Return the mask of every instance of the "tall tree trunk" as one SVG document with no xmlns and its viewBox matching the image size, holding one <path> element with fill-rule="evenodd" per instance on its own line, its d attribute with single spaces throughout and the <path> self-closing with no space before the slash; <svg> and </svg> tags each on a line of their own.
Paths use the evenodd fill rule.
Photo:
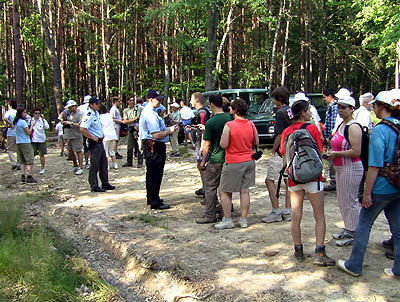
<svg viewBox="0 0 400 302">
<path fill-rule="evenodd" d="M 212 75 L 214 68 L 215 57 L 216 47 L 216 41 L 217 31 L 219 19 L 219 8 L 217 2 L 212 1 L 210 5 L 208 16 L 208 30 L 207 35 L 208 41 L 206 53 L 205 72 L 205 90 L 208 91 L 213 90 L 215 86 L 215 82 Z"/>
<path fill-rule="evenodd" d="M 234 44 L 233 37 L 233 24 L 230 25 L 229 34 L 228 55 L 228 88 L 232 88 L 233 84 L 233 42 Z"/>
<path fill-rule="evenodd" d="M 327 0 L 322 0 L 323 4 L 323 15 L 324 19 L 322 25 L 322 36 L 323 38 L 321 47 L 320 58 L 320 62 L 319 83 L 319 88 L 320 90 L 324 89 L 324 88 L 326 84 L 326 56 L 327 44 L 325 38 L 327 35 L 327 27 L 326 25 L 328 16 L 327 15 L 327 5 L 326 7 Z"/>
<path fill-rule="evenodd" d="M 102 46 L 103 64 L 104 64 L 103 68 L 104 74 L 104 90 L 106 102 L 109 102 L 109 96 L 110 98 L 109 91 L 109 81 L 107 57 L 108 57 L 109 44 L 107 43 L 105 35 L 106 27 L 105 22 L 106 24 L 106 19 L 109 20 L 109 9 L 108 0 L 102 0 L 101 3 L 101 28 Z"/>
<path fill-rule="evenodd" d="M 169 110 L 168 106 L 167 106 L 169 93 L 170 83 L 170 78 L 169 59 L 168 55 L 169 51 L 169 45 L 168 40 L 169 36 L 168 31 L 169 26 L 168 25 L 168 16 L 164 18 L 163 18 L 164 23 L 163 30 L 163 38 L 162 45 L 163 49 L 164 69 L 164 104 L 167 108 L 167 112 Z"/>
<path fill-rule="evenodd" d="M 13 22 L 14 44 L 15 71 L 15 81 L 16 97 L 16 101 L 18 105 L 25 105 L 24 92 L 24 61 L 21 44 L 20 26 L 19 1 L 15 0 L 13 2 Z"/>
<path fill-rule="evenodd" d="M 61 71 L 60 66 L 59 59 L 55 51 L 55 46 L 54 39 L 51 37 L 47 21 L 45 15 L 45 2 L 43 2 L 44 5 L 42 6 L 42 0 L 37 0 L 37 3 L 41 17 L 42 29 L 45 40 L 52 65 L 53 71 L 52 70 L 53 90 L 53 95 L 55 100 L 57 104 L 57 113 L 60 113 L 64 108 L 62 100 L 60 94 L 62 88 L 61 83 Z"/>
<path fill-rule="evenodd" d="M 304 23 L 304 0 L 299 0 L 299 4 L 300 24 L 300 31 L 301 51 L 301 63 L 300 74 L 301 90 L 305 90 L 306 85 L 305 80 L 305 42 Z"/>
<path fill-rule="evenodd" d="M 280 0 L 280 7 L 278 19 L 278 24 L 276 29 L 272 48 L 271 57 L 269 79 L 268 89 L 271 90 L 272 88 L 274 76 L 275 69 L 275 65 L 276 49 L 280 30 L 281 26 L 283 10 L 285 6 L 285 0 Z"/>
<path fill-rule="evenodd" d="M 287 64 L 286 60 L 288 44 L 289 35 L 290 25 L 292 18 L 292 11 L 293 1 L 291 0 L 289 0 L 289 7 L 287 11 L 287 18 L 285 36 L 284 45 L 282 59 L 282 67 L 281 82 L 281 86 L 285 86 L 285 79 L 287 71 Z"/>
<path fill-rule="evenodd" d="M 138 0 L 136 0 L 135 11 L 135 28 L 134 45 L 133 58 L 130 59 L 133 60 L 133 89 L 136 96 L 137 94 L 137 63 L 138 43 L 138 24 L 139 20 L 138 19 L 138 15 L 139 5 Z"/>
</svg>

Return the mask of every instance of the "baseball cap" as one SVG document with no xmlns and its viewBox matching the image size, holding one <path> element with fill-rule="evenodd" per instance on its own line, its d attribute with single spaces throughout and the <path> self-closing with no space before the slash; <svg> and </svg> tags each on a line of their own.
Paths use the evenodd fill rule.
<svg viewBox="0 0 400 302">
<path fill-rule="evenodd" d="M 392 100 L 394 99 L 394 95 L 393 92 L 389 91 L 383 91 L 379 92 L 373 101 L 369 102 L 369 104 L 372 104 L 378 101 L 389 105 L 392 106 L 393 106 L 393 104 Z"/>
<path fill-rule="evenodd" d="M 90 95 L 86 95 L 84 98 L 84 102 L 82 103 L 86 104 L 90 102 L 89 101 L 91 97 Z"/>
<path fill-rule="evenodd" d="M 160 96 L 159 92 L 153 89 L 149 90 L 149 91 L 146 96 L 146 99 L 154 98 L 157 99 L 162 99 L 165 97 L 161 95 Z"/>
<path fill-rule="evenodd" d="M 179 108 L 180 107 L 179 104 L 178 104 L 175 102 L 170 105 L 172 107 Z"/>
<path fill-rule="evenodd" d="M 338 104 L 342 105 L 355 107 L 355 99 L 353 97 L 349 96 L 343 98 L 338 100 Z"/>
<path fill-rule="evenodd" d="M 77 106 L 77 103 L 73 100 L 68 100 L 65 106 L 65 108 L 68 108 L 72 106 Z"/>
<path fill-rule="evenodd" d="M 374 97 L 372 93 L 368 92 L 369 93 L 366 93 L 360 96 L 360 99 L 359 97 L 360 102 L 366 100 L 372 100 Z"/>
<path fill-rule="evenodd" d="M 101 103 L 101 99 L 100 101 L 96 96 L 92 96 L 89 101 L 89 104 L 100 103 Z"/>
<path fill-rule="evenodd" d="M 344 99 L 351 96 L 351 92 L 347 89 L 346 88 L 342 88 L 334 95 L 339 99 Z"/>
</svg>

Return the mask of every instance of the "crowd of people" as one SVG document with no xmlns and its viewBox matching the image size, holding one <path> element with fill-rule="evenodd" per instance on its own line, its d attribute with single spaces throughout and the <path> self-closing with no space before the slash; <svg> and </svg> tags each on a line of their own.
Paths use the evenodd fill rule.
<svg viewBox="0 0 400 302">
<path fill-rule="evenodd" d="M 344 87 L 337 92 L 328 88 L 322 92 L 327 106 L 325 122 L 322 126 L 317 112 L 305 93 L 299 91 L 289 104 L 290 94 L 286 87 L 278 87 L 271 94 L 275 108 L 275 139 L 272 149 L 272 156 L 267 160 L 265 182 L 273 210 L 261 221 L 267 223 L 290 221 L 295 260 L 305 261 L 301 231 L 304 199 L 307 194 L 313 210 L 315 225 L 315 249 L 314 264 L 324 266 L 336 265 L 353 276 L 360 276 L 371 228 L 379 213 L 383 211 L 389 223 L 392 237 L 382 243 L 388 250 L 387 257 L 394 259 L 393 267 L 384 270 L 387 275 L 400 277 L 400 201 L 399 186 L 390 179 L 394 162 L 400 154 L 398 143 L 400 130 L 400 90 L 382 91 L 375 98 L 370 92 L 359 96 L 360 106 L 356 111 L 356 102 L 349 90 Z M 242 228 L 247 228 L 250 203 L 250 188 L 255 185 L 256 150 L 260 142 L 255 125 L 247 119 L 248 103 L 240 98 L 230 101 L 217 94 L 210 96 L 208 109 L 202 94 L 197 92 L 192 95 L 190 104 L 197 114 L 183 101 L 170 104 L 170 115 L 162 104 L 164 97 L 151 88 L 144 98 L 129 97 L 121 118 L 119 97 L 112 98 L 112 106 L 109 111 L 96 96 L 85 96 L 80 106 L 73 100 L 68 100 L 56 126 L 61 157 L 65 152 L 65 145 L 73 165 L 69 171 L 81 176 L 85 168 L 89 170 L 89 184 L 92 192 L 102 192 L 115 189 L 108 181 L 108 168 L 119 169 L 116 159 L 123 158 L 118 152 L 118 143 L 125 130 L 128 137 L 126 161 L 121 167 L 133 167 L 133 159 L 137 158 L 137 167 L 141 168 L 145 160 L 147 203 L 152 209 L 166 210 L 171 207 L 159 196 L 167 154 L 166 143 L 171 142 L 171 157 L 180 157 L 178 130 L 182 127 L 184 132 L 183 145 L 189 144 L 196 151 L 197 161 L 202 187 L 195 191 L 195 195 L 203 198 L 204 215 L 195 220 L 199 224 L 215 223 L 215 229 L 233 229 L 236 225 L 232 219 L 232 192 L 240 192 L 240 217 L 237 224 Z M 50 128 L 39 107 L 34 109 L 32 118 L 28 116 L 24 108 L 17 108 L 15 101 L 9 101 L 9 109 L 2 117 L 8 125 L 7 146 L 12 170 L 22 170 L 21 182 L 36 183 L 32 175 L 34 156 L 39 154 L 41 165 L 40 174 L 45 174 L 46 137 L 45 130 Z M 336 191 L 339 208 L 345 229 L 333 236 L 338 246 L 354 245 L 348 261 L 341 260 L 335 261 L 327 255 L 325 245 L 326 225 L 324 211 L 324 191 Z M 307 181 L 300 181 L 301 165 L 296 165 L 302 152 L 292 152 L 293 140 L 296 148 L 302 148 L 315 164 L 310 168 L 318 172 Z M 329 162 L 329 182 L 327 186 L 323 186 L 322 157 Z M 285 183 L 285 203 L 282 209 L 279 204 L 280 180 L 283 176 Z M 367 164 L 362 163 L 362 153 L 369 149 L 369 159 Z M 370 137 L 369 146 L 364 148 L 364 136 Z M 102 185 L 98 181 L 98 174 Z"/>
</svg>

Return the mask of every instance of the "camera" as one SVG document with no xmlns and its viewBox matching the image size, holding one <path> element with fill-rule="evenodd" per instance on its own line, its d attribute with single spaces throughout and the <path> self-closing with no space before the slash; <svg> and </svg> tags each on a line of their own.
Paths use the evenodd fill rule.
<svg viewBox="0 0 400 302">
<path fill-rule="evenodd" d="M 327 160 L 328 159 L 328 155 L 327 154 L 323 154 L 322 157 L 323 159 Z"/>
</svg>

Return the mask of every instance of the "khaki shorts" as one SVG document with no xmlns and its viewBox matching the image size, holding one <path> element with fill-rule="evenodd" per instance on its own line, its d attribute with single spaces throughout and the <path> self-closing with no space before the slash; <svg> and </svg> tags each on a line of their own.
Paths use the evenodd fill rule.
<svg viewBox="0 0 400 302">
<path fill-rule="evenodd" d="M 47 147 L 46 142 L 42 142 L 44 143 L 32 143 L 32 147 L 34 154 L 35 155 L 41 154 L 39 155 L 41 156 L 45 156 L 43 155 L 47 154 Z"/>
<path fill-rule="evenodd" d="M 224 163 L 222 170 L 220 184 L 220 190 L 223 192 L 240 192 L 241 189 L 247 189 L 255 185 L 255 160 L 246 161 L 246 162 L 230 164 Z"/>
<path fill-rule="evenodd" d="M 109 140 L 107 141 L 103 141 L 103 143 L 106 154 L 107 157 L 114 156 L 115 156 L 115 152 L 114 149 L 116 145 L 116 140 Z"/>
<path fill-rule="evenodd" d="M 69 139 L 68 142 L 68 150 L 72 150 L 74 152 L 82 152 L 83 146 L 82 142 L 82 138 L 79 138 L 75 139 Z"/>
<path fill-rule="evenodd" d="M 271 156 L 267 161 L 267 170 L 266 179 L 268 179 L 274 181 L 279 179 L 279 174 L 282 168 L 283 164 L 283 160 L 276 152 L 275 155 Z"/>
<path fill-rule="evenodd" d="M 14 136 L 7 136 L 7 144 L 6 146 L 8 151 L 10 151 L 15 152 L 16 150 L 16 137 Z"/>
<path fill-rule="evenodd" d="M 299 184 L 295 186 L 292 186 L 288 187 L 288 190 L 292 192 L 295 192 L 303 190 L 307 193 L 312 193 L 310 194 L 317 193 L 323 191 L 324 188 L 322 183 L 323 182 L 319 181 L 319 190 L 318 187 L 318 183 L 317 181 L 313 181 L 305 184 Z"/>
<path fill-rule="evenodd" d="M 24 143 L 20 144 L 17 144 L 16 147 L 18 163 L 20 164 L 27 165 L 32 165 L 34 162 L 34 155 L 31 143 Z"/>
<path fill-rule="evenodd" d="M 58 143 L 60 143 L 64 144 L 65 141 L 63 135 L 59 135 L 58 138 Z"/>
</svg>

